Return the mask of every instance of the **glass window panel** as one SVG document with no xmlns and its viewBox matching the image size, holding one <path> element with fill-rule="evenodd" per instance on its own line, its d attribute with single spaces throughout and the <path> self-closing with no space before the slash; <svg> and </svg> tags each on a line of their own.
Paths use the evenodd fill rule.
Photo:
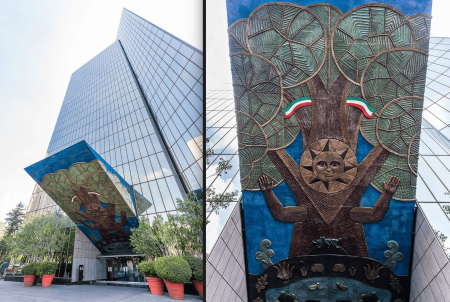
<svg viewBox="0 0 450 302">
<path fill-rule="evenodd" d="M 144 137 L 144 143 L 146 147 L 147 151 L 147 154 L 150 155 L 155 153 L 154 146 L 151 140 L 150 136 L 146 136 L 148 137 Z"/>
<path fill-rule="evenodd" d="M 196 83 L 196 79 L 190 74 L 185 70 L 181 73 L 181 75 L 180 76 L 185 83 L 190 87 L 193 87 Z"/>
<path fill-rule="evenodd" d="M 127 183 L 131 184 L 133 183 L 132 180 L 130 170 L 128 163 L 124 163 L 122 167 L 123 167 L 123 177 Z"/>
<path fill-rule="evenodd" d="M 137 169 L 136 165 L 137 164 L 133 161 L 129 163 L 130 171 L 133 184 L 135 184 L 146 181 L 146 179 L 144 179 L 140 180 L 138 174 L 139 174 Z"/>
<path fill-rule="evenodd" d="M 160 178 L 164 177 L 164 175 L 160 165 L 158 159 L 156 155 L 151 155 L 149 158 L 151 162 L 151 164 L 153 168 L 154 178 Z"/>
<path fill-rule="evenodd" d="M 179 78 L 176 82 L 175 85 L 176 83 L 176 85 L 185 96 L 190 92 L 190 88 Z"/>
<path fill-rule="evenodd" d="M 142 159 L 137 159 L 135 163 L 136 163 L 137 170 L 139 177 L 140 181 L 143 182 L 147 181 L 147 177 L 146 173 Z"/>
<path fill-rule="evenodd" d="M 157 134 L 154 134 L 150 135 L 150 136 L 153 148 L 156 153 L 162 151 L 161 143 L 159 141 L 156 135 Z M 147 147 L 148 149 L 147 140 L 146 142 Z"/>
<path fill-rule="evenodd" d="M 186 178 L 189 182 L 190 186 L 191 186 L 192 190 L 196 190 L 201 188 L 201 186 L 200 186 L 195 178 L 195 177 L 191 170 L 189 168 L 182 172 L 185 174 Z"/>
<path fill-rule="evenodd" d="M 427 185 L 431 192 L 438 201 L 445 201 L 446 197 L 445 193 L 449 192 L 448 191 L 437 176 L 423 159 L 423 157 L 420 157 L 419 162 L 419 173 L 422 178 L 422 179 L 426 185 Z"/>
<path fill-rule="evenodd" d="M 203 68 L 203 55 L 199 54 L 198 52 L 194 52 L 194 53 L 190 59 L 192 61 L 198 66 L 201 68 Z"/>
<path fill-rule="evenodd" d="M 124 140 L 125 144 L 127 144 L 131 142 L 131 140 L 130 136 L 129 131 L 128 129 L 124 129 L 122 132 L 124 136 Z"/>
<path fill-rule="evenodd" d="M 146 199 L 152 204 L 146 211 L 145 214 L 151 214 L 155 213 L 155 209 L 153 199 L 149 188 L 148 183 L 143 183 L 142 185 L 141 183 L 142 192 L 140 192 L 144 197 Z"/>
<path fill-rule="evenodd" d="M 145 136 L 148 136 L 149 134 L 145 125 L 142 121 L 141 123 L 134 125 L 134 130 L 136 134 L 136 139 L 140 139 Z"/>
<path fill-rule="evenodd" d="M 116 159 L 116 164 L 118 165 L 122 165 L 123 163 L 120 148 L 117 148 L 113 151 L 115 151 Z"/>
<path fill-rule="evenodd" d="M 418 202 L 424 202 L 435 201 L 435 199 L 425 184 L 420 176 L 420 174 L 417 178 L 416 198 Z"/>
<path fill-rule="evenodd" d="M 146 157 L 142 159 L 143 164 L 145 169 L 146 175 L 148 181 L 156 179 L 155 178 L 154 171 L 152 165 L 151 166 L 151 161 L 149 157 Z"/>
<path fill-rule="evenodd" d="M 137 141 L 133 141 L 131 145 L 132 145 L 132 149 L 134 154 L 134 158 L 137 159 L 141 158 L 143 156 L 141 156 Z"/>
<path fill-rule="evenodd" d="M 203 74 L 203 70 L 198 67 L 196 65 L 189 61 L 185 68 L 194 78 L 199 79 Z M 428 74 L 427 75 L 428 77 Z"/>
<path fill-rule="evenodd" d="M 164 201 L 164 206 L 165 204 L 166 211 L 175 210 L 175 206 L 171 195 L 166 183 L 165 179 L 159 179 L 157 180 L 161 195 Z"/>
<path fill-rule="evenodd" d="M 430 130 L 425 130 L 421 132 L 421 142 L 425 143 L 429 149 L 431 149 L 434 154 L 437 155 L 448 155 L 448 153 L 441 147 L 439 143 L 434 140 L 432 136 L 430 136 L 428 132 Z"/>
<path fill-rule="evenodd" d="M 186 65 L 188 61 L 188 59 L 184 57 L 184 56 L 179 53 L 175 56 L 175 61 L 184 68 Z"/>
<path fill-rule="evenodd" d="M 159 190 L 159 188 L 156 181 L 152 181 L 148 183 L 151 191 L 154 203 L 154 206 L 157 212 L 161 212 L 165 211 L 164 205 Z"/>
<path fill-rule="evenodd" d="M 164 176 L 168 176 L 172 175 L 172 171 L 166 158 L 165 154 L 162 152 L 158 153 L 155 155 L 158 157 L 159 163 L 161 166 L 162 170 L 164 174 Z"/>
<path fill-rule="evenodd" d="M 125 146 L 127 150 L 128 160 L 131 161 L 135 160 L 133 148 L 132 150 L 132 144 L 130 143 L 128 144 L 125 145 Z"/>
<path fill-rule="evenodd" d="M 125 163 L 129 161 L 128 158 L 126 148 L 126 146 L 124 145 L 120 147 L 120 152 L 122 156 L 122 163 Z"/>
</svg>

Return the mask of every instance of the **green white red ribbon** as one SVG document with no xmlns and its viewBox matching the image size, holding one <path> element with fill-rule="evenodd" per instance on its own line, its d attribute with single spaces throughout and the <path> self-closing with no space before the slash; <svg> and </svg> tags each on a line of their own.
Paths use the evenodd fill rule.
<svg viewBox="0 0 450 302">
<path fill-rule="evenodd" d="M 95 196 L 100 196 L 102 195 L 98 193 L 93 191 L 89 191 L 88 194 L 97 195 Z M 73 204 L 74 200 L 79 196 L 75 195 L 71 197 L 71 201 Z"/>
<path fill-rule="evenodd" d="M 361 110 L 366 118 L 373 119 L 373 113 L 375 112 L 368 102 L 363 99 L 352 97 L 347 97 L 347 106 L 355 107 Z M 311 106 L 312 104 L 311 98 L 307 97 L 303 97 L 296 100 L 289 104 L 286 109 L 282 111 L 285 115 L 284 118 L 288 118 L 292 116 L 295 112 L 298 109 L 305 106 Z"/>
</svg>

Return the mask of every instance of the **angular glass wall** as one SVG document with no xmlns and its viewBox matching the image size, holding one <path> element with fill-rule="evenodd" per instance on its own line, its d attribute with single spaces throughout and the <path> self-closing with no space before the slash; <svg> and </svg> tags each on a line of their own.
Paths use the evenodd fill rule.
<svg viewBox="0 0 450 302">
<path fill-rule="evenodd" d="M 450 137 L 450 95 L 450 38 L 431 38 L 429 46 L 430 48 L 429 53 L 426 86 L 423 117 L 429 121 L 435 128 L 443 133 L 446 137 Z"/>
<path fill-rule="evenodd" d="M 202 149 L 198 147 L 198 141 L 202 141 L 203 117 L 203 53 L 195 48 L 129 11 L 124 8 L 117 36 L 122 44 L 140 86 L 150 107 L 151 113 L 156 123 L 156 131 L 160 131 L 169 156 L 172 160 L 184 190 L 189 191 L 201 189 L 203 181 L 202 174 Z"/>
<path fill-rule="evenodd" d="M 417 200 L 443 249 L 450 260 L 450 176 L 450 141 L 440 132 L 428 122 L 425 119 L 422 126 L 419 166 L 419 175 L 417 185 Z"/>
<path fill-rule="evenodd" d="M 155 130 L 155 125 L 145 104 L 119 41 L 117 41 L 73 73 L 61 110 L 48 151 L 50 155 L 68 147 L 84 139 L 88 143 L 129 183 L 133 185 L 134 190 L 141 192 L 152 205 L 142 214 L 152 216 L 158 213 L 166 218 L 166 212 L 175 211 L 175 199 L 183 197 L 182 190 L 161 138 L 160 133 Z"/>
<path fill-rule="evenodd" d="M 215 90 L 207 91 L 206 96 L 206 136 L 207 140 L 206 145 L 208 156 L 207 160 L 206 179 L 206 185 L 207 189 L 213 191 L 217 194 L 230 193 L 237 190 L 239 195 L 234 199 L 239 200 L 241 195 L 241 187 L 239 173 L 238 143 L 236 133 L 236 119 L 234 105 L 233 92 L 231 84 L 224 84 Z M 221 209 L 219 217 L 215 213 L 216 208 L 207 202 L 206 214 L 207 220 L 212 222 L 208 223 L 206 252 L 210 252 L 217 238 L 232 212 L 235 206 L 235 202 L 226 209 Z M 220 172 L 219 163 L 224 163 L 232 168 L 225 172 Z"/>
</svg>

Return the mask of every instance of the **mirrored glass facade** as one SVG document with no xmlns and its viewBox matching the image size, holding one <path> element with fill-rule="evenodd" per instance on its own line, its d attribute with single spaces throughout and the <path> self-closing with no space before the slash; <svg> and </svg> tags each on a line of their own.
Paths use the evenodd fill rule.
<svg viewBox="0 0 450 302">
<path fill-rule="evenodd" d="M 150 113 L 156 124 L 156 129 L 160 132 L 169 155 L 173 162 L 181 182 L 187 191 L 197 190 L 201 188 L 203 183 L 202 170 L 202 148 L 193 142 L 202 140 L 203 118 L 203 56 L 202 52 L 125 9 L 124 9 L 117 36 L 121 42 L 150 109 Z"/>
<path fill-rule="evenodd" d="M 142 195 L 151 206 L 138 214 L 148 217 L 151 222 L 158 213 L 167 219 L 167 213 L 176 213 L 176 199 L 183 199 L 188 192 L 202 190 L 203 100 L 203 56 L 202 52 L 129 11 L 124 8 L 116 41 L 73 73 L 70 80 L 47 152 L 47 157 L 84 140 L 122 176 L 132 186 L 137 195 Z M 27 209 L 26 218 L 49 211 L 63 217 L 67 216 L 40 187 L 36 185 Z M 75 235 L 75 225 L 68 219 L 59 221 L 71 227 L 67 230 Z M 84 273 L 95 279 L 95 264 L 93 268 Z M 73 258 L 67 257 L 62 262 L 72 263 Z M 89 258 L 94 258 L 98 251 L 91 251 Z"/>
</svg>

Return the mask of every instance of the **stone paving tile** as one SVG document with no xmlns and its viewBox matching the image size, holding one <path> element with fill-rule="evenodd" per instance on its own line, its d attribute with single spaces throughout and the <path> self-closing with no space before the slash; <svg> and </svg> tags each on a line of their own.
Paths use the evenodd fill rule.
<svg viewBox="0 0 450 302">
<path fill-rule="evenodd" d="M 114 286 L 88 285 L 73 285 L 69 286 L 59 285 L 52 285 L 48 288 L 44 288 L 40 285 L 27 288 L 23 287 L 23 283 L 19 282 L 4 281 L 0 279 L 0 302 L 63 302 L 67 301 L 98 302 L 148 301 L 155 302 L 166 302 L 175 301 L 169 297 L 168 293 L 164 292 L 164 296 L 154 296 L 145 288 L 122 287 Z M 189 295 L 185 295 L 185 301 L 192 302 L 201 302 L 200 296 Z"/>
</svg>

